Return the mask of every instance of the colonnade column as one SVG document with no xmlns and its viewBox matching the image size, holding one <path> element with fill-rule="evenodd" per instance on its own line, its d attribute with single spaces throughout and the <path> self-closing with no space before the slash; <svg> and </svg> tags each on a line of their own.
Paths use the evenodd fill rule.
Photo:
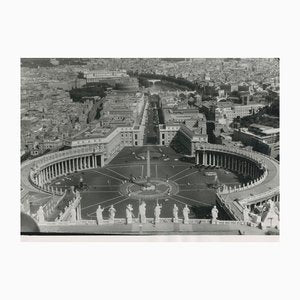
<svg viewBox="0 0 300 300">
<path fill-rule="evenodd" d="M 48 168 L 49 167 L 45 168 L 45 182 L 47 183 L 49 180 L 48 174 L 49 174 Z"/>
<path fill-rule="evenodd" d="M 53 176 L 53 165 L 51 165 L 50 168 L 50 180 L 52 180 Z"/>
<path fill-rule="evenodd" d="M 94 165 L 96 169 L 97 166 L 97 156 L 95 154 L 94 159 Z"/>
<path fill-rule="evenodd" d="M 41 186 L 41 176 L 40 171 L 37 176 L 37 185 L 40 186 Z"/>
<path fill-rule="evenodd" d="M 40 173 L 40 181 L 42 187 L 43 184 L 43 170 L 41 170 Z"/>
<path fill-rule="evenodd" d="M 205 152 L 203 152 L 203 159 L 202 157 L 203 161 L 203 165 L 206 166 L 207 164 L 207 153 Z"/>
<path fill-rule="evenodd" d="M 57 175 L 57 165 L 55 164 L 53 164 L 54 170 L 54 179 Z"/>
<path fill-rule="evenodd" d="M 45 184 L 44 183 L 44 170 L 42 170 L 41 173 L 41 185 Z"/>
</svg>

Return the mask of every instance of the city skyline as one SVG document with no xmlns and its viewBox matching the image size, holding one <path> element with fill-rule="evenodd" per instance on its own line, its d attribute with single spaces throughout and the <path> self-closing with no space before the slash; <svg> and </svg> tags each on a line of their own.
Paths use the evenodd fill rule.
<svg viewBox="0 0 300 300">
<path fill-rule="evenodd" d="M 56 58 L 40 59 L 21 59 L 21 172 L 22 176 L 21 199 L 22 211 L 38 222 L 41 232 L 56 233 L 130 234 L 137 232 L 144 234 L 164 234 L 186 233 L 191 224 L 195 235 L 204 232 L 235 234 L 279 234 L 279 95 L 280 91 L 279 72 L 279 58 L 124 58 Z M 141 208 L 145 214 L 144 223 L 139 218 Z M 152 176 L 145 183 L 146 169 Z M 229 223 L 232 229 L 224 229 Z M 132 214 L 130 224 L 127 217 Z M 101 203 L 107 203 L 104 210 Z"/>
</svg>

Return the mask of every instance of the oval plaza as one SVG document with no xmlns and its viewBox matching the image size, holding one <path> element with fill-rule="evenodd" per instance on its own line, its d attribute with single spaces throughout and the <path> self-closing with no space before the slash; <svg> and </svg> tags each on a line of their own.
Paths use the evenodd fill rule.
<svg viewBox="0 0 300 300">
<path fill-rule="evenodd" d="M 272 218 L 268 220 L 261 218 L 275 208 L 279 200 L 279 165 L 276 160 L 257 152 L 236 149 L 214 144 L 205 143 L 195 148 L 195 155 L 192 159 L 193 168 L 207 169 L 212 168 L 223 169 L 241 176 L 246 180 L 233 186 L 224 184 L 220 181 L 215 190 L 217 208 L 225 210 L 228 220 L 218 220 L 217 218 L 201 219 L 190 218 L 186 221 L 183 217 L 177 221 L 182 226 L 189 224 L 208 224 L 221 227 L 229 224 L 256 229 L 278 226 L 278 222 Z M 79 172 L 105 168 L 110 165 L 111 160 L 123 149 L 117 149 L 108 153 L 106 144 L 96 146 L 90 145 L 45 155 L 22 164 L 21 175 L 22 182 L 21 195 L 21 203 L 23 211 L 30 211 L 29 193 L 33 193 L 41 199 L 46 199 L 36 212 L 35 216 L 41 226 L 46 232 L 57 231 L 68 232 L 69 228 L 84 224 L 89 228 L 101 227 L 100 232 L 105 229 L 106 224 L 112 225 L 111 218 L 103 218 L 102 226 L 98 226 L 99 220 L 89 220 L 82 218 L 81 206 L 86 194 L 73 186 L 57 187 L 50 184 L 56 179 L 74 174 Z M 157 224 L 156 230 L 164 231 L 162 225 L 175 222 L 171 212 L 168 217 L 159 219 L 161 224 Z M 129 225 L 126 215 L 126 209 L 124 209 L 122 218 L 114 218 L 113 223 L 124 224 L 124 228 Z M 160 200 L 178 192 L 173 191 L 175 184 L 169 184 L 164 195 L 159 195 Z M 120 185 L 120 192 L 124 191 L 124 186 L 129 184 L 132 179 L 123 175 Z M 126 199 L 136 200 L 139 196 L 127 190 Z M 254 212 L 257 207 L 267 207 L 261 215 Z M 135 216 L 129 223 L 141 223 L 139 217 Z M 152 188 L 143 188 L 154 199 L 156 194 L 151 194 Z M 172 182 L 171 178 L 160 178 L 160 182 Z M 145 222 L 150 223 L 156 222 L 155 218 L 146 218 Z M 171 165 L 175 162 L 164 161 L 165 165 Z M 138 185 L 138 180 L 133 180 L 132 184 Z M 68 196 L 71 200 L 67 203 L 64 201 Z M 149 181 L 151 184 L 151 176 L 147 173 Z M 61 208 L 61 203 L 66 203 L 65 207 Z M 157 180 L 153 180 L 153 185 L 156 185 Z M 159 187 L 152 189 L 158 192 Z"/>
</svg>

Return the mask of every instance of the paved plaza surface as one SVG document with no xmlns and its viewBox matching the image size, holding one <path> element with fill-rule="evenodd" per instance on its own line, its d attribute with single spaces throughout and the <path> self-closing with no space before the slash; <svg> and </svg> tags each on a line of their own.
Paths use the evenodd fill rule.
<svg viewBox="0 0 300 300">
<path fill-rule="evenodd" d="M 163 181 L 169 180 L 170 182 L 174 182 L 179 189 L 176 193 L 158 200 L 156 199 L 146 201 L 146 216 L 150 218 L 154 216 L 154 208 L 157 202 L 162 205 L 161 218 L 171 218 L 173 206 L 175 202 L 179 209 L 179 217 L 182 218 L 182 209 L 186 203 L 190 208 L 190 218 L 211 218 L 211 207 L 216 204 L 216 190 L 210 186 L 215 181 L 211 176 L 207 176 L 206 172 L 217 172 L 219 182 L 229 185 L 239 184 L 240 180 L 237 174 L 221 169 L 212 168 L 200 169 L 195 167 L 192 159 L 184 157 L 176 153 L 171 147 L 149 146 L 142 147 L 126 147 L 105 167 L 80 172 L 61 177 L 53 181 L 52 185 L 58 187 L 63 187 L 78 186 L 82 177 L 85 188 L 81 192 L 82 219 L 96 220 L 96 210 L 99 204 L 104 208 L 103 217 L 108 219 L 109 215 L 108 208 L 113 204 L 116 210 L 116 218 L 125 218 L 125 209 L 128 204 L 132 204 L 134 216 L 138 217 L 138 210 L 139 200 L 133 199 L 129 196 L 121 192 L 125 181 L 127 181 L 132 177 L 136 180 L 140 180 L 146 177 L 147 172 L 146 161 L 147 150 L 150 150 L 151 160 L 151 178 L 154 180 L 159 179 Z M 228 219 L 228 217 L 220 210 L 219 219 Z"/>
</svg>

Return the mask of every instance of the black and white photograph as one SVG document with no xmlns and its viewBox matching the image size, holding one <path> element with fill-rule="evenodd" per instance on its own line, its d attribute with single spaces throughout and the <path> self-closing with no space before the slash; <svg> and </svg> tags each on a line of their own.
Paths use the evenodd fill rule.
<svg viewBox="0 0 300 300">
<path fill-rule="evenodd" d="M 279 119 L 280 83 L 279 58 L 38 58 L 21 58 L 21 234 L 40 234 L 171 235 L 278 235 L 280 230 L 279 162 L 280 136 Z"/>
<path fill-rule="evenodd" d="M 125 1 L 12 0 L 1 2 L 1 148 L 1 299 L 56 300 L 116 299 L 121 300 L 187 300 L 191 299 L 238 300 L 297 298 L 300 262 L 299 255 L 299 143 L 298 139 L 300 47 L 299 38 L 300 19 L 298 1 L 179 0 Z"/>
</svg>

